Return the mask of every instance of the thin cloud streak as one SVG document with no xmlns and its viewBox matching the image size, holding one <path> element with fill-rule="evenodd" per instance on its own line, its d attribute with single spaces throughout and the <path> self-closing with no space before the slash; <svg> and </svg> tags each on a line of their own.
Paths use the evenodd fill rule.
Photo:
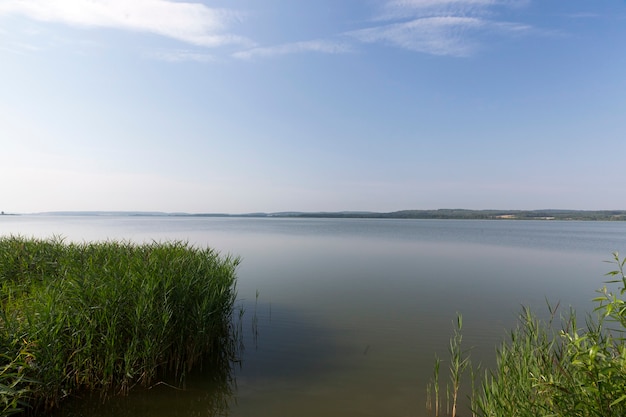
<svg viewBox="0 0 626 417">
<path fill-rule="evenodd" d="M 528 0 L 392 0 L 385 4 L 381 13 L 375 18 L 373 22 L 387 22 L 367 28 L 345 33 L 364 43 L 382 43 L 417 52 L 443 56 L 467 57 L 475 53 L 482 45 L 479 35 L 492 34 L 518 35 L 533 32 L 532 26 L 513 22 L 499 21 L 495 18 L 494 8 L 500 6 L 514 7 L 526 4 Z"/>
<path fill-rule="evenodd" d="M 489 5 L 499 3 L 495 0 L 395 0 L 388 3 L 391 5 L 394 5 L 400 7 L 434 7 L 451 4 L 458 4 L 481 5 Z"/>
<path fill-rule="evenodd" d="M 573 19 L 592 19 L 604 17 L 602 15 L 597 13 L 583 12 L 578 12 L 580 13 L 576 13 L 566 14 L 565 17 Z"/>
<path fill-rule="evenodd" d="M 239 44 L 250 45 L 251 43 L 247 38 L 221 33 L 230 23 L 241 20 L 241 16 L 233 11 L 209 8 L 199 3 L 176 2 L 165 0 L 39 0 L 3 0 L 0 4 L 0 15 L 21 15 L 35 20 L 47 22 L 57 22 L 73 26 L 88 27 L 102 27 L 144 32 L 156 34 L 199 46 L 214 47 L 226 44 Z"/>
<path fill-rule="evenodd" d="M 34 45 L 29 44 L 22 42 L 11 42 L 7 45 L 0 44 L 0 50 L 5 51 L 12 54 L 25 56 L 31 54 L 40 50 L 40 48 Z"/>
<path fill-rule="evenodd" d="M 218 60 L 212 55 L 204 53 L 197 52 L 186 50 L 172 50 L 170 51 L 157 51 L 146 54 L 148 58 L 169 62 L 189 62 L 189 61 L 202 63 L 213 62 Z"/>
<path fill-rule="evenodd" d="M 503 1 L 485 0 L 395 0 L 385 3 L 375 21 L 387 21 L 402 20 L 429 17 L 478 17 L 487 18 L 494 15 L 494 8 L 504 5 Z"/>
<path fill-rule="evenodd" d="M 530 0 L 389 0 L 385 6 L 387 9 L 406 10 L 435 9 L 447 9 L 445 8 L 460 10 L 476 10 L 479 8 L 485 8 L 498 6 L 513 7 L 523 6 L 528 4 Z"/>
<path fill-rule="evenodd" d="M 314 52 L 330 54 L 339 54 L 352 52 L 351 46 L 345 43 L 321 40 L 314 40 L 312 41 L 306 41 L 290 43 L 268 47 L 260 47 L 234 53 L 232 56 L 239 59 L 252 59 L 258 57 L 268 57 L 306 52 Z"/>
<path fill-rule="evenodd" d="M 462 17 L 433 17 L 429 18 L 416 19 L 408 22 L 387 25 L 359 30 L 347 33 L 362 42 L 369 43 L 381 42 L 391 44 L 406 49 L 436 55 L 445 55 L 462 57 L 470 55 L 476 48 L 475 43 L 465 34 L 470 30 L 475 30 L 484 27 L 487 23 L 481 19 Z"/>
</svg>

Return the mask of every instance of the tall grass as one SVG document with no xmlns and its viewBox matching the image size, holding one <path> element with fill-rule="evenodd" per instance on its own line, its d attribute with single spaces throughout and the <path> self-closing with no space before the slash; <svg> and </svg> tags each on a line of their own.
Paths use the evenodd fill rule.
<svg viewBox="0 0 626 417">
<path fill-rule="evenodd" d="M 457 314 L 456 325 L 453 336 L 450 340 L 448 351 L 450 357 L 449 364 L 449 380 L 446 384 L 445 396 L 446 414 L 452 417 L 456 417 L 457 413 L 458 397 L 462 379 L 466 369 L 471 366 L 470 362 L 469 351 L 462 349 L 462 328 L 463 324 L 462 315 Z M 439 417 L 441 408 L 440 389 L 440 369 L 442 360 L 436 355 L 432 379 L 427 385 L 427 411 L 432 412 L 432 396 L 434 392 L 434 416 Z"/>
<path fill-rule="evenodd" d="M 550 308 L 552 319 L 547 322 L 541 321 L 529 309 L 524 309 L 520 317 L 518 327 L 510 332 L 509 339 L 497 349 L 495 368 L 486 372 L 480 384 L 473 386 L 471 397 L 471 411 L 473 415 L 488 417 L 514 416 L 519 417 L 551 416 L 596 417 L 611 417 L 626 416 L 626 301 L 622 298 L 626 292 L 625 260 L 621 260 L 616 252 L 612 261 L 618 268 L 608 273 L 613 279 L 605 284 L 618 284 L 615 292 L 606 286 L 598 290 L 599 296 L 594 299 L 597 304 L 595 311 L 586 317 L 584 325 L 580 324 L 573 309 L 561 317 L 560 330 L 555 325 L 556 309 Z M 456 351 L 451 350 L 452 364 L 456 363 Z M 458 330 L 452 338 L 452 345 L 459 338 Z M 455 379 L 452 375 L 453 390 Z"/>
<path fill-rule="evenodd" d="M 60 237 L 46 240 L 6 237 L 0 239 L 0 352 L 5 352 L 0 364 L 13 371 L 0 375 L 0 384 L 12 386 L 15 391 L 5 403 L 5 415 L 25 401 L 31 405 L 49 408 L 57 405 L 62 398 L 78 390 L 98 390 L 103 393 L 125 393 L 136 384 L 150 385 L 157 378 L 174 378 L 181 382 L 188 371 L 201 364 L 203 357 L 227 354 L 233 350 L 224 349 L 232 337 L 231 318 L 235 296 L 235 271 L 240 259 L 221 256 L 213 250 L 194 247 L 184 242 L 155 243 L 139 245 L 127 242 L 65 243 Z"/>
</svg>

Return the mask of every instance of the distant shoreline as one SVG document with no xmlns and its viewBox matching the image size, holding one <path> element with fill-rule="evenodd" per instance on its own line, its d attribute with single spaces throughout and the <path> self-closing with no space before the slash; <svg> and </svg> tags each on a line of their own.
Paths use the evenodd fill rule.
<svg viewBox="0 0 626 417">
<path fill-rule="evenodd" d="M 160 212 L 126 211 L 61 211 L 27 214 L 31 215 L 70 216 L 113 216 L 166 217 L 230 217 L 239 218 L 243 217 L 252 218 L 330 218 L 363 219 L 367 218 L 378 219 L 458 219 L 501 220 L 542 220 L 547 221 L 551 220 L 606 221 L 626 221 L 626 210 L 564 210 L 556 209 L 534 210 L 479 210 L 457 209 L 437 209 L 435 210 L 406 210 L 390 212 L 345 211 L 337 212 L 287 212 L 234 214 L 220 213 L 190 213 L 178 212 L 174 213 Z M 3 215 L 20 215 L 17 213 L 3 213 Z"/>
</svg>

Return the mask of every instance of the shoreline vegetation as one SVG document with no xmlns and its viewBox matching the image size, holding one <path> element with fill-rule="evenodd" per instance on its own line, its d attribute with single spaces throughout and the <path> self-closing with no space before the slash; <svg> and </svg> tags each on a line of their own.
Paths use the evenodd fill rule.
<svg viewBox="0 0 626 417">
<path fill-rule="evenodd" d="M 626 221 L 626 210 L 578 210 L 556 209 L 532 210 L 480 210 L 458 209 L 436 209 L 434 210 L 405 210 L 389 212 L 352 211 L 330 212 L 289 212 L 230 214 L 224 213 L 179 213 L 128 211 L 60 211 L 40 213 L 32 213 L 32 215 L 75 216 L 132 216 L 202 217 L 267 218 L 334 218 L 413 219 L 466 219 L 495 220 L 521 220 L 606 221 Z M 2 215 L 21 215 L 14 213 L 2 213 Z"/>
<path fill-rule="evenodd" d="M 433 416 L 456 416 L 457 395 L 462 375 L 470 386 L 469 411 L 473 417 L 496 417 L 507 416 L 530 417 L 542 416 L 569 417 L 621 417 L 626 415 L 626 300 L 622 299 L 626 291 L 625 259 L 620 259 L 618 253 L 614 253 L 612 263 L 618 268 L 606 274 L 612 279 L 596 292 L 594 313 L 587 314 L 582 325 L 573 309 L 557 316 L 558 305 L 548 307 L 551 319 L 543 321 L 527 308 L 520 313 L 518 326 L 510 332 L 508 340 L 502 343 L 496 351 L 496 367 L 483 372 L 479 365 L 475 367 L 470 363 L 471 351 L 462 349 L 462 316 L 458 315 L 454 333 L 450 340 L 449 357 L 445 362 L 436 356 L 433 375 L 426 389 L 426 410 Z M 440 382 L 440 370 L 448 367 L 449 381 L 444 385 Z M 440 394 L 442 384 L 445 388 L 445 402 Z M 616 284 L 617 290 L 609 289 Z"/>
<path fill-rule="evenodd" d="M 202 366 L 217 375 L 213 377 L 228 386 L 231 380 L 230 366 L 236 362 L 239 345 L 232 315 L 236 294 L 235 286 L 238 258 L 220 255 L 210 248 L 198 248 L 183 242 L 140 244 L 112 241 L 76 244 L 64 242 L 62 238 L 40 239 L 11 236 L 0 239 L 0 417 L 14 414 L 37 415 L 55 409 L 67 397 L 86 392 L 97 392 L 103 397 L 126 393 L 136 385 L 148 387 L 163 382 L 182 385 L 188 372 Z"/>
</svg>

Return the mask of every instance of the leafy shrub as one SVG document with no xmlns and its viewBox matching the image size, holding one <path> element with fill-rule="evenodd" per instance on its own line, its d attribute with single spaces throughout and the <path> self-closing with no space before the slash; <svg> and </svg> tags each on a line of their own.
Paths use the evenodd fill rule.
<svg viewBox="0 0 626 417">
<path fill-rule="evenodd" d="M 473 387 L 471 398 L 471 411 L 473 415 L 487 417 L 534 417 L 538 416 L 563 417 L 626 417 L 626 303 L 622 297 L 626 291 L 625 260 L 620 260 L 619 255 L 614 252 L 612 262 L 617 268 L 608 273 L 613 279 L 598 291 L 599 296 L 592 300 L 598 304 L 593 314 L 587 316 L 583 327 L 579 327 L 576 313 L 572 308 L 561 320 L 561 330 L 556 330 L 554 324 L 556 309 L 549 308 L 553 318 L 547 322 L 541 321 L 528 309 L 523 309 L 517 328 L 511 331 L 509 339 L 496 350 L 496 368 L 485 372 L 481 382 Z M 611 291 L 606 285 L 617 284 L 617 291 Z M 458 329 L 451 341 L 459 340 Z M 437 359 L 436 370 L 440 366 Z M 467 356 L 461 360 L 470 360 Z"/>
</svg>

